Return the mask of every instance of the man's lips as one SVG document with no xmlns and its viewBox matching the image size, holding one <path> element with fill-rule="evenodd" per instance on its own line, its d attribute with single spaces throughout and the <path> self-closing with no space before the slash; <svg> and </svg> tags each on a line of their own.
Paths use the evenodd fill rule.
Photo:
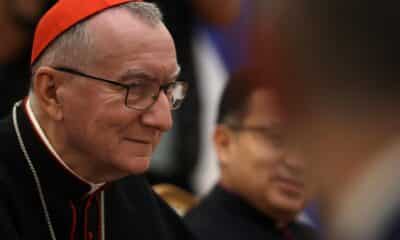
<svg viewBox="0 0 400 240">
<path fill-rule="evenodd" d="M 133 142 L 143 144 L 153 144 L 154 141 L 152 140 L 143 139 L 131 138 L 128 137 L 124 139 L 131 142 Z"/>
<path fill-rule="evenodd" d="M 301 193 L 304 189 L 304 183 L 298 180 L 293 178 L 284 177 L 278 176 L 280 177 L 276 177 L 275 179 L 284 189 L 288 191 Z"/>
</svg>

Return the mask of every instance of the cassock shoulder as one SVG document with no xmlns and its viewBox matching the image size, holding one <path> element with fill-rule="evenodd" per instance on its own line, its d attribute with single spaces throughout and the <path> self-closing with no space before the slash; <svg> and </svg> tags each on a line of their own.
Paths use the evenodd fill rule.
<svg viewBox="0 0 400 240">
<path fill-rule="evenodd" d="M 155 193 L 153 191 L 150 185 L 145 177 L 141 175 L 137 175 L 127 177 L 116 182 L 108 191 L 113 199 L 112 202 L 117 202 L 122 203 L 116 208 L 120 210 L 112 211 L 116 214 L 119 211 L 131 219 L 128 220 L 132 223 L 132 227 L 136 227 L 136 229 L 139 225 L 144 236 L 151 232 L 151 235 L 159 239 L 188 239 L 192 239 L 191 233 L 187 229 L 183 223 L 181 218 Z M 106 200 L 108 194 L 106 188 Z"/>
<path fill-rule="evenodd" d="M 18 197 L 15 189 L 18 189 L 16 182 L 17 182 L 16 177 L 13 173 L 17 170 L 16 166 L 20 155 L 18 151 L 17 139 L 12 127 L 11 117 L 7 117 L 7 118 L 0 120 L 0 144 L 2 145 L 0 148 L 0 233 L 1 239 L 18 239 L 18 237 L 15 220 L 13 216 L 12 211 L 16 208 L 14 198 Z"/>
</svg>

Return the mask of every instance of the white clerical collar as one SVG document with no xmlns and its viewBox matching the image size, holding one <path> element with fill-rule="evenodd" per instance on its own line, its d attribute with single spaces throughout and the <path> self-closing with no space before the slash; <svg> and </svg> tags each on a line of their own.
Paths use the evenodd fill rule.
<svg viewBox="0 0 400 240">
<path fill-rule="evenodd" d="M 89 193 L 90 194 L 94 192 L 104 185 L 104 183 L 93 183 L 85 179 L 80 176 L 69 167 L 62 159 L 52 146 L 40 125 L 33 112 L 30 103 L 30 99 L 28 96 L 25 106 L 27 114 L 32 123 L 35 130 L 38 134 L 47 147 L 58 162 L 73 175 L 82 181 L 90 185 L 91 189 Z"/>
</svg>

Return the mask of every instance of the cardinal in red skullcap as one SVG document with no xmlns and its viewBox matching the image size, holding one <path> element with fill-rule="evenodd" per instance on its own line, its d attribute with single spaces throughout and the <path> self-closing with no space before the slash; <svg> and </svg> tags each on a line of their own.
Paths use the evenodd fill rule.
<svg viewBox="0 0 400 240">
<path fill-rule="evenodd" d="M 163 22 L 161 12 L 155 4 L 125 0 L 59 0 L 41 19 L 36 28 L 32 50 L 31 63 L 32 71 L 30 91 L 27 97 L 14 105 L 11 115 L 0 121 L 0 139 L 3 145 L 0 149 L 0 239 L 51 239 L 78 240 L 133 239 L 142 240 L 159 239 L 163 240 L 192 239 L 191 235 L 175 212 L 154 193 L 144 177 L 155 149 L 163 133 L 172 127 L 172 110 L 178 109 L 186 94 L 187 84 L 177 80 L 180 72 L 173 39 Z"/>
</svg>

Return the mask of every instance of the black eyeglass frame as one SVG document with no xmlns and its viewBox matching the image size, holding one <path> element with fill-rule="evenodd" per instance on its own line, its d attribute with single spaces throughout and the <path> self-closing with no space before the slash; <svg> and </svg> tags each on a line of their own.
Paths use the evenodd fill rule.
<svg viewBox="0 0 400 240">
<path fill-rule="evenodd" d="M 112 80 L 110 80 L 91 75 L 82 72 L 71 68 L 65 67 L 58 67 L 52 66 L 51 68 L 55 69 L 55 70 L 91 79 L 100 81 L 114 85 L 119 86 L 126 89 L 125 102 L 125 106 L 129 108 L 142 111 L 150 109 L 155 103 L 159 97 L 161 91 L 164 91 L 168 98 L 171 108 L 171 110 L 175 110 L 179 108 L 184 99 L 185 99 L 188 88 L 188 82 L 179 81 L 169 82 L 161 85 L 156 95 L 150 96 L 153 100 L 149 106 L 142 108 L 134 107 L 128 105 L 128 98 L 130 89 L 139 84 L 125 84 Z M 184 93 L 182 98 L 177 105 L 172 104 L 172 100 L 168 96 L 168 90 L 171 89 L 171 86 L 175 86 L 177 85 L 183 86 Z"/>
<path fill-rule="evenodd" d="M 227 124 L 227 128 L 228 127 L 235 131 L 244 131 L 257 132 L 262 133 L 263 136 L 271 141 L 275 147 L 280 147 L 284 145 L 282 141 L 282 136 L 277 137 L 273 130 L 271 130 L 271 128 L 263 126 L 255 126 L 249 125 L 249 126 L 237 124 Z"/>
</svg>

